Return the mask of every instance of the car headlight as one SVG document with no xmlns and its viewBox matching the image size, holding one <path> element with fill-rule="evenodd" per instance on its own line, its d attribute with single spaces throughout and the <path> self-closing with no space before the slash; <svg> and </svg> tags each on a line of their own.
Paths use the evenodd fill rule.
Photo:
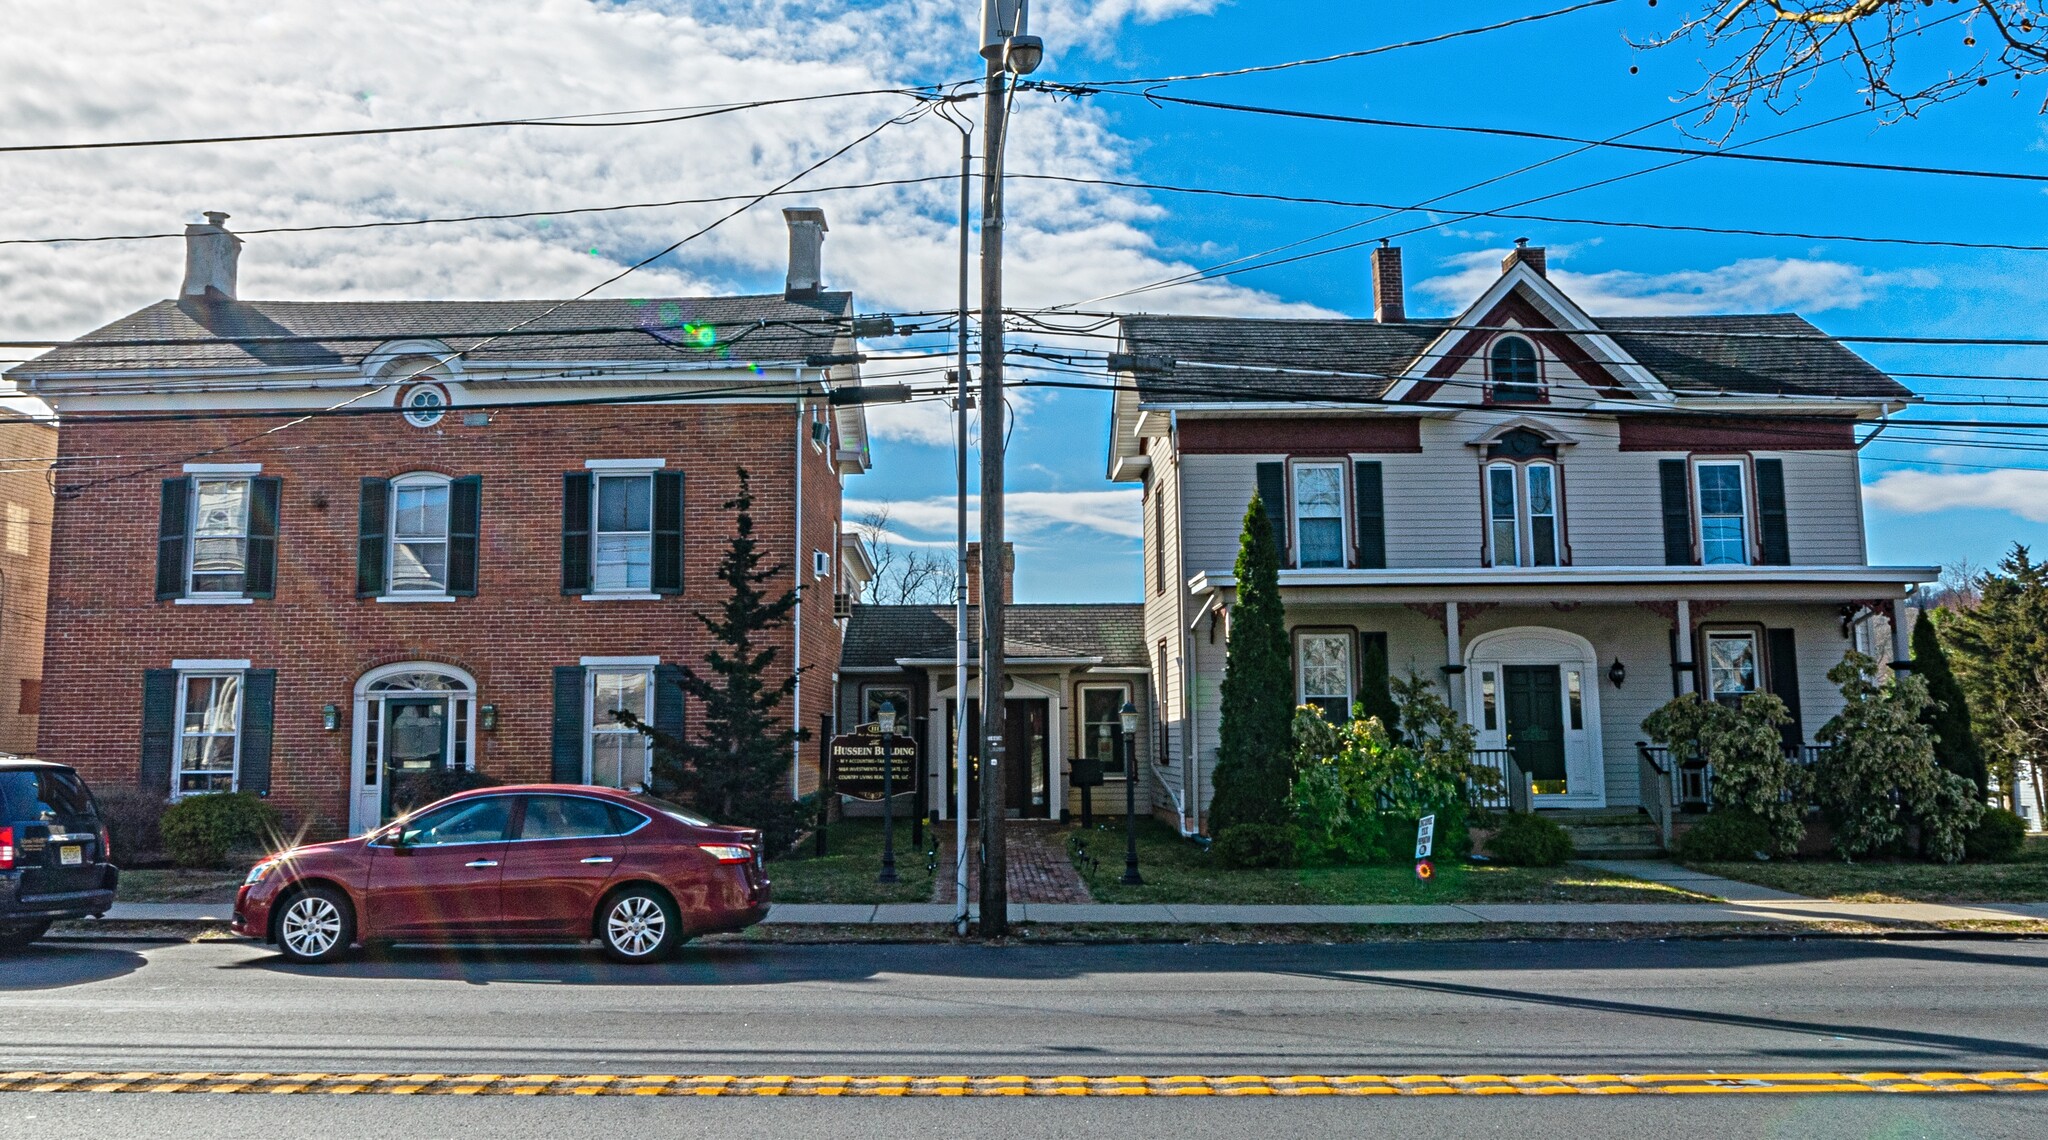
<svg viewBox="0 0 2048 1140">
<path fill-rule="evenodd" d="M 279 860 L 267 859 L 254 865 L 247 874 L 244 881 L 245 886 L 257 884 L 270 875 L 279 865 Z"/>
</svg>

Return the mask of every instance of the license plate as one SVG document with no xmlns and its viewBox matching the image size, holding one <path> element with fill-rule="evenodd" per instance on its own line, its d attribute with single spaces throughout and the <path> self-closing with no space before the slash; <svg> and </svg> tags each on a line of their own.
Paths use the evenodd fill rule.
<svg viewBox="0 0 2048 1140">
<path fill-rule="evenodd" d="M 75 866 L 82 865 L 82 847 L 75 845 L 66 845 L 59 848 L 59 856 L 60 864 L 64 866 Z"/>
</svg>

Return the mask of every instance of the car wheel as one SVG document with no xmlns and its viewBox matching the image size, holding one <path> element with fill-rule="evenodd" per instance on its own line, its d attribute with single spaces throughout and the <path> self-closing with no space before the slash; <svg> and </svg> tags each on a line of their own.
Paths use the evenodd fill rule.
<svg viewBox="0 0 2048 1140">
<path fill-rule="evenodd" d="M 334 961 L 347 953 L 354 939 L 355 923 L 352 906 L 345 896 L 332 888 L 315 886 L 291 896 L 283 905 L 276 922 L 277 943 L 282 956 L 293 963 L 314 964 Z"/>
<path fill-rule="evenodd" d="M 638 963 L 662 960 L 684 941 L 679 910 L 665 893 L 646 887 L 629 887 L 612 896 L 606 903 L 600 916 L 598 933 L 608 955 L 616 961 Z"/>
<path fill-rule="evenodd" d="M 0 926 L 0 951 L 6 951 L 22 948 L 41 938 L 47 931 L 51 923 L 48 919 L 24 924 Z"/>
</svg>

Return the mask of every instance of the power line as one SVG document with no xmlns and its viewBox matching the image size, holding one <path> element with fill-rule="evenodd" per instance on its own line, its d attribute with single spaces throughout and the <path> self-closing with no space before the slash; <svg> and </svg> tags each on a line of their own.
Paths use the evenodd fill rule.
<svg viewBox="0 0 2048 1140">
<path fill-rule="evenodd" d="M 877 88 L 731 103 L 633 111 L 603 112 L 569 115 L 391 127 L 94 142 L 12 145 L 0 146 L 0 154 L 126 149 L 389 135 L 512 127 L 565 127 L 602 128 L 653 125 L 692 120 L 765 107 L 884 94 L 912 96 L 943 89 L 944 83 L 914 87 Z M 652 113 L 661 117 L 610 121 L 582 121 Z"/>
</svg>

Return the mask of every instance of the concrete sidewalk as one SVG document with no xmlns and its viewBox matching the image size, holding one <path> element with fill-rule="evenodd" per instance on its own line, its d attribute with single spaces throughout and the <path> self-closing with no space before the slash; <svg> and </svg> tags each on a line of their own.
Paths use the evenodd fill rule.
<svg viewBox="0 0 2048 1140">
<path fill-rule="evenodd" d="M 1656 883 L 1733 902 L 1787 901 L 1802 900 L 1804 896 L 1759 885 L 1714 875 L 1664 860 L 1611 860 L 1577 859 L 1575 865 Z"/>
<path fill-rule="evenodd" d="M 1994 903 L 1966 904 L 1834 902 L 1796 898 L 1706 903 L 1503 904 L 1314 906 L 1154 904 L 1011 904 L 1011 922 L 1078 924 L 1265 925 L 1363 925 L 1543 923 L 1573 924 L 1687 924 L 1817 922 L 1922 923 L 1972 921 L 2048 921 L 2048 903 Z M 766 922 L 779 925 L 925 925 L 951 922 L 957 913 L 953 904 L 775 904 Z M 230 905 L 117 903 L 105 918 L 118 921 L 192 923 L 229 921 Z"/>
</svg>

